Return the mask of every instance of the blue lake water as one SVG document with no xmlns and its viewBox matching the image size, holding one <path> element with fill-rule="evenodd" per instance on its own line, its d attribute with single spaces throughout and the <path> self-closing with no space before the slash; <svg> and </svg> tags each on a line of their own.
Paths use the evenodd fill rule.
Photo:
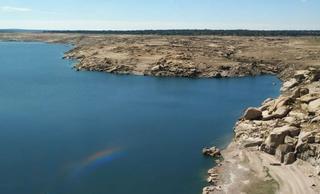
<svg viewBox="0 0 320 194">
<path fill-rule="evenodd" d="M 233 125 L 246 107 L 259 105 L 265 98 L 279 95 L 280 82 L 276 77 L 266 76 L 229 79 L 207 79 L 159 78 L 136 76 L 123 76 L 94 72 L 77 72 L 70 68 L 74 62 L 62 59 L 63 53 L 72 47 L 67 45 L 38 43 L 0 42 L 0 194 L 7 194 L 195 194 L 200 193 L 205 182 L 206 172 L 214 163 L 212 159 L 205 158 L 201 154 L 202 147 L 214 144 L 223 147 L 231 140 Z"/>
</svg>

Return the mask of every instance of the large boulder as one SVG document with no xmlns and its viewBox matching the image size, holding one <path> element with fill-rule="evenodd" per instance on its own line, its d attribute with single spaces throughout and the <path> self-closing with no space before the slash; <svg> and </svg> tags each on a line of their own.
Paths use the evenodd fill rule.
<svg viewBox="0 0 320 194">
<path fill-rule="evenodd" d="M 308 111 L 314 113 L 320 111 L 320 98 L 316 100 L 310 102 L 308 106 Z"/>
<path fill-rule="evenodd" d="M 296 71 L 296 72 L 294 76 L 295 79 L 300 82 L 308 78 L 311 72 L 307 70 L 300 70 Z"/>
<path fill-rule="evenodd" d="M 320 131 L 318 130 L 313 130 L 315 131 L 305 132 L 301 133 L 299 136 L 299 141 L 303 142 L 304 143 L 315 143 L 316 135 L 317 137 L 320 133 Z"/>
<path fill-rule="evenodd" d="M 297 158 L 308 162 L 312 165 L 316 165 L 320 164 L 320 159 L 319 161 L 320 155 L 320 146 L 319 144 L 311 143 L 313 144 L 304 143 L 300 145 L 299 144 L 299 148 L 297 145 L 296 152 L 295 151 Z"/>
<path fill-rule="evenodd" d="M 320 98 L 320 93 L 310 93 L 306 95 L 305 95 L 301 97 L 300 97 L 299 101 L 302 103 L 309 103 L 315 100 Z"/>
<path fill-rule="evenodd" d="M 261 107 L 259 109 L 262 111 L 267 111 L 268 109 L 274 105 L 276 100 L 272 99 L 273 98 L 269 98 L 267 99 L 263 102 Z"/>
<path fill-rule="evenodd" d="M 209 194 L 212 193 L 216 190 L 216 186 L 210 185 L 212 186 L 208 186 L 203 188 L 203 192 L 201 193 L 205 194 Z"/>
<path fill-rule="evenodd" d="M 282 106 L 283 107 L 279 107 L 274 113 L 275 117 L 278 118 L 282 118 L 288 115 L 288 114 L 291 110 L 291 109 L 290 107 Z"/>
<path fill-rule="evenodd" d="M 284 121 L 292 125 L 292 124 L 296 124 L 297 122 L 297 118 L 289 116 L 288 116 L 284 118 Z"/>
<path fill-rule="evenodd" d="M 253 107 L 249 108 L 245 111 L 243 118 L 246 120 L 258 120 L 262 119 L 262 111 L 256 108 L 251 108 Z"/>
<path fill-rule="evenodd" d="M 319 177 L 320 175 L 320 166 L 317 166 L 316 169 L 316 173 Z"/>
<path fill-rule="evenodd" d="M 284 164 L 287 165 L 294 163 L 296 161 L 296 157 L 294 152 L 290 152 L 286 154 L 285 153 L 284 160 Z"/>
<path fill-rule="evenodd" d="M 298 85 L 300 83 L 296 80 L 298 79 L 293 78 L 291 79 L 283 84 L 283 85 L 281 89 L 282 92 L 284 92 L 291 89 L 292 88 Z"/>
<path fill-rule="evenodd" d="M 275 101 L 273 105 L 269 108 L 269 112 L 270 114 L 274 112 L 279 108 L 284 106 L 288 106 L 293 104 L 295 100 L 295 99 L 290 96 L 282 96 L 280 97 L 276 100 Z"/>
<path fill-rule="evenodd" d="M 290 111 L 289 115 L 290 117 L 294 117 L 298 120 L 300 120 L 298 121 L 304 120 L 308 118 L 308 116 L 304 111 L 303 113 L 300 109 L 299 111 L 295 110 L 296 111 Z"/>
<path fill-rule="evenodd" d="M 311 120 L 311 123 L 320 123 L 320 116 L 318 116 L 314 118 Z"/>
<path fill-rule="evenodd" d="M 310 158 L 315 157 L 315 152 L 320 153 L 320 149 L 319 146 L 320 146 L 317 142 L 316 144 L 317 140 L 318 142 L 317 137 L 319 136 L 320 132 L 319 130 L 313 130 L 315 131 L 305 132 L 301 132 L 299 136 L 298 142 L 296 146 L 295 151 L 297 155 L 300 159 L 307 160 Z M 318 149 L 319 147 L 319 151 L 316 151 L 315 148 Z"/>
<path fill-rule="evenodd" d="M 316 68 L 312 67 L 308 69 L 310 70 L 312 75 L 311 76 L 310 81 L 319 81 L 320 79 L 320 72 L 319 68 Z"/>
<path fill-rule="evenodd" d="M 247 139 L 242 143 L 243 147 L 247 148 L 251 147 L 255 147 L 259 146 L 264 142 L 263 139 L 259 138 L 249 138 Z"/>
<path fill-rule="evenodd" d="M 298 139 L 295 137 L 286 136 L 285 139 L 284 143 L 287 144 L 294 145 L 295 147 L 298 142 Z"/>
<path fill-rule="evenodd" d="M 276 150 L 275 155 L 278 160 L 282 163 L 284 162 L 285 155 L 290 152 L 294 152 L 295 148 L 293 145 L 289 144 L 282 144 L 280 145 L 276 148 Z"/>
<path fill-rule="evenodd" d="M 277 147 L 282 144 L 284 144 L 285 138 L 287 136 L 294 137 L 299 135 L 300 131 L 300 129 L 296 127 L 292 126 L 282 126 L 284 127 L 275 128 L 269 135 L 265 141 L 263 145 L 262 143 L 261 149 L 267 153 L 274 155 Z"/>
<path fill-rule="evenodd" d="M 293 92 L 293 98 L 299 98 L 305 95 L 309 94 L 309 89 L 307 88 L 301 88 L 301 87 L 297 89 Z"/>
<path fill-rule="evenodd" d="M 289 114 L 292 109 L 292 108 L 286 106 L 282 106 L 278 108 L 277 108 L 275 112 L 270 115 L 269 114 L 267 115 L 268 114 L 263 114 L 263 118 L 262 120 L 266 121 L 274 119 L 280 119 L 285 117 Z"/>
<path fill-rule="evenodd" d="M 203 148 L 202 153 L 207 156 L 216 157 L 217 157 L 221 156 L 221 152 L 220 149 L 219 149 L 215 147 L 210 147 L 212 148 Z"/>
</svg>

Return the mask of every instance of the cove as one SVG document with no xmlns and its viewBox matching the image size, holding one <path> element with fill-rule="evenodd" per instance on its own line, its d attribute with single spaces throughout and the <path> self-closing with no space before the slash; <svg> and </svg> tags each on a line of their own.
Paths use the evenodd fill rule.
<svg viewBox="0 0 320 194">
<path fill-rule="evenodd" d="M 234 124 L 248 106 L 259 106 L 263 100 L 269 97 L 275 97 L 279 95 L 280 81 L 274 76 L 265 76 L 225 79 L 207 79 L 161 78 L 137 76 L 123 76 L 94 72 L 76 72 L 71 68 L 74 61 L 62 59 L 63 55 L 71 46 L 60 44 L 52 44 L 29 42 L 0 42 L 0 175 L 0 193 L 11 194 L 178 194 L 191 194 L 200 193 L 205 184 L 206 172 L 215 162 L 201 155 L 202 148 L 211 145 L 226 146 L 232 139 Z"/>
</svg>

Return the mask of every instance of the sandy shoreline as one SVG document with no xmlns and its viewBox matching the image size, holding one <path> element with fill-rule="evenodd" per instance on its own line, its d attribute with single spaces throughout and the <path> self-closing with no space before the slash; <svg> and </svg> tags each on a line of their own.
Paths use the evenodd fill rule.
<svg viewBox="0 0 320 194">
<path fill-rule="evenodd" d="M 305 38 L 275 37 L 203 37 L 163 36 L 113 36 L 70 34 L 11 34 L 1 33 L 0 40 L 31 41 L 40 41 L 54 43 L 66 43 L 75 45 L 74 49 L 66 53 L 65 58 L 76 59 L 80 62 L 75 66 L 76 70 L 99 71 L 120 74 L 129 74 L 159 76 L 188 77 L 208 77 L 212 78 L 229 77 L 236 77 L 265 74 L 277 74 L 284 82 L 281 95 L 276 99 L 266 101 L 261 107 L 253 111 L 256 118 L 242 119 L 235 125 L 235 137 L 227 149 L 221 151 L 224 159 L 219 166 L 208 171 L 213 183 L 204 189 L 204 193 L 210 194 L 221 193 L 281 193 L 285 194 L 320 193 L 320 182 L 317 169 L 320 164 L 320 126 L 320 106 L 318 102 L 320 98 L 319 70 L 320 64 L 320 39 L 312 37 Z M 294 135 L 286 131 L 273 131 L 283 127 L 293 128 L 300 132 Z M 286 162 L 294 157 L 295 163 L 288 165 L 281 164 L 280 160 L 286 157 Z M 310 70 L 299 73 L 299 70 L 305 70 L 312 66 L 315 67 Z M 278 150 L 282 145 L 286 150 Z M 262 115 L 255 115 L 257 112 Z"/>
</svg>

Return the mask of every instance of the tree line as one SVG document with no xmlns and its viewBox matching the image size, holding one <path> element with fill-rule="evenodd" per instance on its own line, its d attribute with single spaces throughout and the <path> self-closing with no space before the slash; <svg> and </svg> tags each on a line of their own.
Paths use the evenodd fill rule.
<svg viewBox="0 0 320 194">
<path fill-rule="evenodd" d="M 320 36 L 320 30 L 211 30 L 207 29 L 201 30 L 186 29 L 182 30 L 179 29 L 175 30 L 120 30 L 34 30 L 12 29 L 0 29 L 0 33 L 15 33 L 20 32 L 29 33 L 27 32 L 34 33 L 69 33 L 90 34 L 125 35 L 173 35 L 196 36 L 208 36 L 212 35 L 221 36 Z"/>
<path fill-rule="evenodd" d="M 224 36 L 320 36 L 320 30 L 103 30 L 99 31 L 91 30 L 56 30 L 54 31 L 41 31 L 44 33 L 69 33 L 92 34 L 108 34 L 113 35 L 111 34 L 120 35 L 176 35 L 197 36 L 207 36 L 211 35 Z"/>
</svg>

